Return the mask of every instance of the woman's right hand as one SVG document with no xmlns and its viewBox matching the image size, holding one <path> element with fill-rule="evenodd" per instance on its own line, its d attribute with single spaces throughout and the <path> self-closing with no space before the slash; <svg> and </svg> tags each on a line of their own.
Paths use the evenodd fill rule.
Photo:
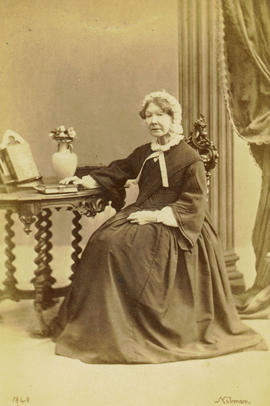
<svg viewBox="0 0 270 406">
<path fill-rule="evenodd" d="M 68 177 L 64 178 L 58 182 L 61 184 L 73 184 L 78 185 L 82 184 L 82 179 L 80 179 L 80 178 L 76 176 L 71 176 L 73 177 Z"/>
</svg>

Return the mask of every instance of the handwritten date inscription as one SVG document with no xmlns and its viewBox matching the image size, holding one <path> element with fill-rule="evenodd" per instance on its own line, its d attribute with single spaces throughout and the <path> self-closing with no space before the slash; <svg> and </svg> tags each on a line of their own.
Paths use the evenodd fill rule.
<svg viewBox="0 0 270 406">
<path fill-rule="evenodd" d="M 30 400 L 29 396 L 25 397 L 19 396 L 14 396 L 12 399 L 12 406 L 25 405 L 25 406 L 30 404 Z"/>
</svg>

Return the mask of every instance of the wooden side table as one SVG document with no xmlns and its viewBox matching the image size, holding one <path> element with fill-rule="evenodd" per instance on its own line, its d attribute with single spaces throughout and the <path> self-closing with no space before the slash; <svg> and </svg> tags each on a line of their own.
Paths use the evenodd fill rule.
<svg viewBox="0 0 270 406">
<path fill-rule="evenodd" d="M 45 322 L 43 315 L 43 311 L 53 306 L 56 302 L 58 297 L 64 296 L 68 287 L 52 288 L 56 280 L 52 275 L 52 270 L 50 264 L 53 258 L 51 253 L 52 247 L 51 239 L 52 235 L 51 228 L 52 224 L 51 217 L 53 208 L 58 211 L 62 209 L 71 210 L 74 216 L 72 223 L 72 263 L 70 280 L 72 280 L 78 264 L 81 251 L 80 242 L 82 238 L 80 234 L 81 227 L 80 220 L 83 214 L 92 218 L 98 213 L 104 210 L 109 201 L 100 188 L 80 191 L 74 193 L 52 194 L 49 195 L 41 194 L 33 190 L 24 190 L 11 193 L 0 193 L 0 209 L 5 210 L 5 246 L 6 244 L 5 252 L 7 259 L 5 263 L 6 272 L 4 282 L 4 289 L 0 291 L 0 301 L 7 299 L 18 301 L 22 299 L 34 299 L 34 306 L 40 325 L 40 330 L 37 335 L 46 336 L 49 334 L 49 329 Z M 34 290 L 22 290 L 17 288 L 17 281 L 15 276 L 16 270 L 14 263 L 15 257 L 14 252 L 15 244 L 14 240 L 15 234 L 13 230 L 14 221 L 13 216 L 15 212 L 24 226 L 24 231 L 29 235 L 33 223 L 36 229 L 35 237 L 36 243 L 35 247 L 36 257 L 35 261 L 36 267 L 33 278 L 31 282 L 34 286 Z"/>
</svg>

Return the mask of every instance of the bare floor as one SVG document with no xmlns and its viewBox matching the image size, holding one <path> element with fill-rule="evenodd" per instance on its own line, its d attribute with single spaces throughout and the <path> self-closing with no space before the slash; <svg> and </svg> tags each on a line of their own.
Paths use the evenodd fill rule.
<svg viewBox="0 0 270 406">
<path fill-rule="evenodd" d="M 8 300 L 1 303 L 0 309 L 2 320 L 0 327 L 1 353 L 0 376 L 0 406 L 26 405 L 35 406 L 136 406 L 164 406 L 206 406 L 228 404 L 249 404 L 255 406 L 270 406 L 270 352 L 244 352 L 208 360 L 190 361 L 157 365 L 91 365 L 75 360 L 54 355 L 54 344 L 48 339 L 31 338 L 30 333 L 37 325 L 31 301 L 15 303 Z M 262 334 L 270 346 L 270 320 L 254 320 L 246 322 Z M 47 314 L 48 318 L 53 314 Z"/>
</svg>

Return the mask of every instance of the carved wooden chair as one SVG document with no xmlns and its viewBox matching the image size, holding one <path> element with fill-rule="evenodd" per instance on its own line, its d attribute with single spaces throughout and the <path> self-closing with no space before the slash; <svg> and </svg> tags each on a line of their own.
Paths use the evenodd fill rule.
<svg viewBox="0 0 270 406">
<path fill-rule="evenodd" d="M 207 125 L 204 116 L 201 114 L 199 119 L 195 121 L 193 129 L 186 141 L 191 146 L 196 150 L 197 150 L 201 157 L 204 163 L 207 181 L 207 189 L 209 193 L 210 184 L 211 172 L 216 166 L 219 158 L 219 156 L 217 149 L 213 143 L 211 142 L 207 136 Z"/>
</svg>

